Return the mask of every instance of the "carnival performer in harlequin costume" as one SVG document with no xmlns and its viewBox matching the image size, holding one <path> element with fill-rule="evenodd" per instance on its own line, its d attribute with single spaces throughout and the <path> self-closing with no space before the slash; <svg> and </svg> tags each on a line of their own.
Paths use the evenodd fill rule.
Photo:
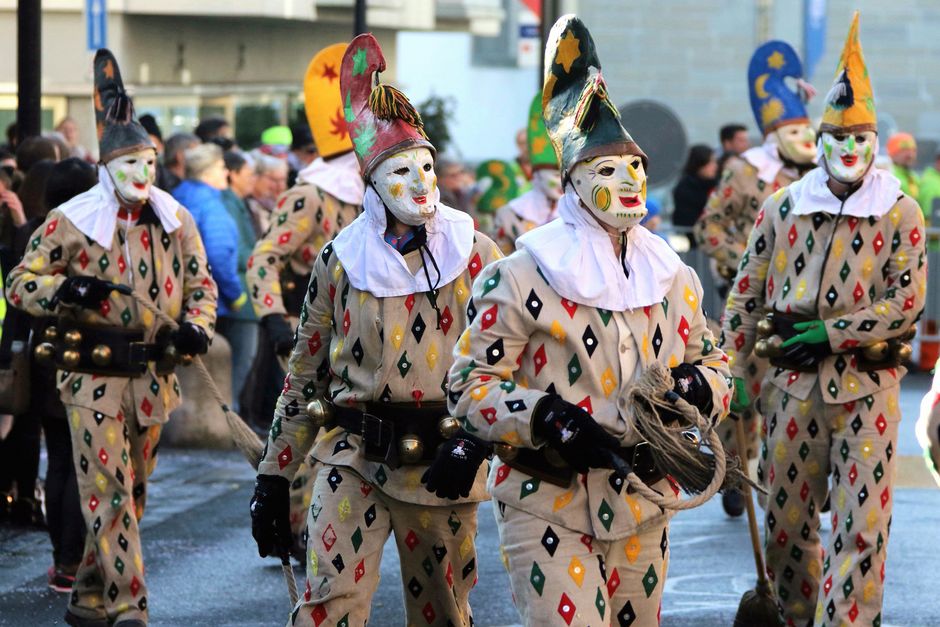
<svg viewBox="0 0 940 627">
<path fill-rule="evenodd" d="M 801 61 L 791 46 L 784 41 L 770 41 L 760 46 L 749 61 L 748 78 L 751 105 L 758 125 L 765 137 L 765 142 L 728 161 L 719 185 L 712 194 L 695 228 L 700 249 L 715 260 L 719 274 L 730 281 L 734 275 L 759 209 L 770 194 L 800 178 L 816 164 L 816 135 L 809 123 L 802 94 L 815 92 L 802 80 L 803 72 Z M 746 459 L 756 457 L 759 445 L 758 416 L 754 403 L 741 404 L 737 398 L 731 416 L 743 420 L 748 441 L 747 455 L 738 451 L 734 422 L 726 421 L 719 428 L 719 434 L 726 451 Z M 766 360 L 751 357 L 743 370 L 745 386 L 749 399 L 757 399 L 766 367 Z M 744 512 L 743 495 L 734 489 L 723 493 L 723 505 L 728 515 L 739 516 Z M 799 79 L 799 90 L 795 93 L 785 82 L 785 78 Z"/>
<path fill-rule="evenodd" d="M 638 225 L 645 214 L 647 157 L 624 129 L 608 96 L 592 37 L 577 16 L 560 17 L 550 32 L 545 55 L 544 112 L 549 134 L 560 158 L 565 190 L 558 205 L 559 219 L 521 236 L 516 253 L 487 267 L 474 284 L 470 325 L 458 343 L 450 376 L 450 406 L 472 434 L 496 444 L 499 459 L 494 461 L 488 485 L 494 500 L 501 545 L 517 608 L 527 625 L 657 625 L 668 560 L 668 514 L 627 487 L 624 479 L 605 465 L 611 451 L 630 461 L 646 483 L 664 494 L 677 495 L 671 483 L 647 463 L 648 450 L 639 441 L 625 391 L 650 364 L 658 362 L 672 368 L 679 394 L 715 421 L 725 415 L 730 397 L 725 359 L 706 326 L 699 280 L 662 239 Z"/>
<path fill-rule="evenodd" d="M 259 317 L 267 340 L 281 358 L 284 369 L 293 344 L 293 333 L 298 321 L 313 266 L 319 251 L 360 213 L 364 186 L 344 116 L 339 87 L 339 72 L 346 44 L 334 44 L 318 52 L 309 63 L 304 80 L 305 112 L 320 156 L 299 173 L 295 185 L 282 194 L 273 213 L 269 230 L 257 243 L 249 260 L 246 277 L 255 311 Z M 315 470 L 304 461 L 293 479 L 291 489 L 291 525 L 295 540 L 295 553 L 302 555 L 302 537 L 310 501 L 310 484 Z"/>
<path fill-rule="evenodd" d="M 491 159 L 480 163 L 476 170 L 477 194 L 474 203 L 476 211 L 475 217 L 478 229 L 483 233 L 493 233 L 495 214 L 497 210 L 516 198 L 521 192 L 521 185 L 517 177 L 513 164 L 503 160 Z"/>
<path fill-rule="evenodd" d="M 562 193 L 558 159 L 545 127 L 542 112 L 542 96 L 541 92 L 535 96 L 530 107 L 527 129 L 527 143 L 532 172 L 532 189 L 513 200 L 497 211 L 494 223 L 494 238 L 504 254 L 510 254 L 516 249 L 516 238 L 532 229 L 547 223 L 556 218 L 556 205 Z"/>
<path fill-rule="evenodd" d="M 408 625 L 471 625 L 468 596 L 476 578 L 474 541 L 477 503 L 485 498 L 485 473 L 477 457 L 466 495 L 455 502 L 434 496 L 421 485 L 421 477 L 454 420 L 447 415 L 445 392 L 453 348 L 464 326 L 472 281 L 499 253 L 493 241 L 474 231 L 470 216 L 441 204 L 433 166 L 434 150 L 424 133 L 419 115 L 401 91 L 373 81 L 387 66 L 374 36 L 365 34 L 353 39 L 343 58 L 341 74 L 344 113 L 366 184 L 363 214 L 322 249 L 315 262 L 286 379 L 261 464 L 252 509 L 253 531 L 262 555 L 281 550 L 291 541 L 287 526 L 287 484 L 318 434 L 318 419 L 326 417 L 327 431 L 318 438 L 311 455 L 320 464 L 308 517 L 307 586 L 289 621 L 296 625 L 365 625 L 377 584 L 383 546 L 392 532 L 398 545 Z"/>
<path fill-rule="evenodd" d="M 180 354 L 205 354 L 214 329 L 217 295 L 199 234 L 191 215 L 167 193 L 154 187 L 156 151 L 146 131 L 135 118 L 133 104 L 125 91 L 116 59 L 108 50 L 99 50 L 94 59 L 94 101 L 100 151 L 99 184 L 50 212 L 6 284 L 10 303 L 35 316 L 59 316 L 54 332 L 47 332 L 36 357 L 53 357 L 59 372 L 59 391 L 69 422 L 80 497 L 88 532 L 83 560 L 77 573 L 66 616 L 67 624 L 86 627 L 135 626 L 147 623 L 148 601 L 138 524 L 145 507 L 147 479 L 154 467 L 161 427 L 181 401 L 172 361 L 163 356 L 171 343 Z M 119 283 L 182 323 L 179 329 L 170 332 L 128 295 L 112 291 Z"/>
<path fill-rule="evenodd" d="M 900 363 L 909 349 L 902 342 L 923 309 L 926 271 L 923 217 L 915 201 L 901 192 L 898 180 L 872 165 L 878 142 L 873 95 L 859 42 L 857 13 L 843 49 L 834 85 L 827 95 L 820 131 L 819 149 L 822 166 L 768 198 L 758 215 L 727 303 L 722 337 L 738 386 L 751 350 L 771 358 L 761 391 L 766 437 L 758 472 L 769 491 L 765 522 L 767 567 L 784 617 L 790 625 L 880 625 L 900 413 L 899 384 L 905 372 Z M 823 551 L 819 533 L 820 507 L 830 496 L 832 531 Z"/>
</svg>

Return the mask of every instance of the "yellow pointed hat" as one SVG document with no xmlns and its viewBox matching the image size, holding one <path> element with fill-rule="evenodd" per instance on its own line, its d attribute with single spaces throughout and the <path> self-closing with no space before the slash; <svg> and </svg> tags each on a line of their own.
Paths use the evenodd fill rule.
<svg viewBox="0 0 940 627">
<path fill-rule="evenodd" d="M 839 62 L 834 84 L 825 99 L 825 107 L 819 132 L 836 132 L 853 133 L 877 130 L 877 120 L 870 78 L 864 60 L 858 35 L 859 23 L 859 14 L 856 10 Z"/>
<path fill-rule="evenodd" d="M 307 119 L 319 153 L 324 158 L 347 152 L 353 148 L 344 116 L 340 91 L 340 70 L 347 43 L 339 43 L 327 47 L 318 52 L 309 63 L 304 80 L 304 103 Z"/>
</svg>

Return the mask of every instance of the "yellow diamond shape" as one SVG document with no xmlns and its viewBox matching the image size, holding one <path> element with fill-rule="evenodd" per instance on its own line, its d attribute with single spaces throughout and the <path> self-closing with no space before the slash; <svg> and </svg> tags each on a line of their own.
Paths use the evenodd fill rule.
<svg viewBox="0 0 940 627">
<path fill-rule="evenodd" d="M 638 525 L 642 519 L 642 509 L 640 503 L 635 499 L 626 494 L 625 499 L 628 506 Z"/>
<path fill-rule="evenodd" d="M 473 548 L 473 541 L 470 535 L 467 535 L 461 543 L 459 548 L 459 552 L 461 559 L 465 558 Z"/>
<path fill-rule="evenodd" d="M 631 564 L 635 563 L 639 554 L 641 546 L 637 535 L 632 535 L 627 541 L 624 547 L 625 556 Z"/>
<path fill-rule="evenodd" d="M 458 304 L 464 304 L 469 296 L 469 292 L 464 279 L 461 274 L 454 283 L 454 291 Z"/>
<path fill-rule="evenodd" d="M 553 512 L 556 512 L 561 509 L 567 506 L 571 501 L 573 497 L 573 492 L 569 490 L 555 498 L 553 508 Z"/>
<path fill-rule="evenodd" d="M 570 561 L 568 569 L 568 573 L 571 578 L 579 588 L 582 586 L 585 574 L 585 568 L 581 561 L 575 556 Z"/>
<path fill-rule="evenodd" d="M 554 320 L 550 328 L 550 334 L 557 342 L 562 343 L 565 341 L 567 335 L 565 330 L 558 320 Z"/>
<path fill-rule="evenodd" d="M 698 302 L 698 300 L 693 290 L 686 286 L 684 290 L 684 299 L 692 310 L 696 309 Z"/>
<path fill-rule="evenodd" d="M 429 511 L 423 510 L 419 516 L 419 523 L 423 529 L 428 529 L 431 523 L 432 517 Z"/>
<path fill-rule="evenodd" d="M 340 502 L 337 509 L 340 522 L 344 522 L 348 517 L 351 512 L 351 507 L 350 502 L 348 496 L 344 496 Z"/>
<path fill-rule="evenodd" d="M 390 337 L 392 344 L 396 350 L 400 348 L 404 337 L 402 328 L 399 324 L 395 324 Z"/>
<path fill-rule="evenodd" d="M 425 355 L 429 370 L 433 371 L 436 367 L 439 355 L 437 343 L 432 341 L 430 346 Z"/>
<path fill-rule="evenodd" d="M 616 381 L 611 367 L 609 365 L 602 374 L 600 381 L 605 397 L 609 397 L 616 386 Z"/>
<path fill-rule="evenodd" d="M 784 272 L 786 268 L 787 256 L 785 252 L 781 250 L 776 257 L 775 262 L 775 266 L 778 272 Z"/>
<path fill-rule="evenodd" d="M 473 389 L 470 393 L 471 398 L 474 400 L 479 401 L 486 397 L 488 393 L 488 386 L 483 385 Z"/>
<path fill-rule="evenodd" d="M 97 487 L 100 492 L 104 493 L 107 487 L 107 479 L 102 473 L 98 472 L 95 479 L 95 483 Z"/>
</svg>

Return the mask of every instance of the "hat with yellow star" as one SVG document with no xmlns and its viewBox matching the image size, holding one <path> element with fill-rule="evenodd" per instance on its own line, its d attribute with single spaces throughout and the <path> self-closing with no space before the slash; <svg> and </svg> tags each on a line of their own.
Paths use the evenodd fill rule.
<svg viewBox="0 0 940 627">
<path fill-rule="evenodd" d="M 545 126 L 542 110 L 542 93 L 540 90 L 535 96 L 530 107 L 527 129 L 527 146 L 531 165 L 534 171 L 541 168 L 558 168 L 558 158 Z"/>
<path fill-rule="evenodd" d="M 819 132 L 828 132 L 857 133 L 867 131 L 877 131 L 877 120 L 870 79 L 864 60 L 858 35 L 859 21 L 859 14 L 856 10 L 838 65 L 834 85 L 825 97 L 825 107 Z"/>
<path fill-rule="evenodd" d="M 340 96 L 340 67 L 348 44 L 338 43 L 320 50 L 311 60 L 307 68 L 304 80 L 304 107 L 309 126 L 319 153 L 322 157 L 326 158 L 353 150 L 342 108 L 342 100 Z"/>
<path fill-rule="evenodd" d="M 562 173 L 566 174 L 580 161 L 601 155 L 632 154 L 640 156 L 646 167 L 647 157 L 621 124 L 619 112 L 609 98 L 595 45 L 587 28 L 575 15 L 569 14 L 558 19 L 550 31 L 546 46 L 542 108 L 547 130 L 556 151 L 560 157 Z"/>
<path fill-rule="evenodd" d="M 484 161 L 477 167 L 476 174 L 477 183 L 482 192 L 476 203 L 477 210 L 483 214 L 493 214 L 498 209 L 514 199 L 519 195 L 520 187 L 514 170 L 511 164 L 503 160 L 494 159 Z M 553 151 L 550 144 L 549 149 Z"/>
<path fill-rule="evenodd" d="M 793 48 L 784 41 L 774 40 L 765 43 L 758 47 L 751 58 L 748 69 L 748 81 L 751 106 L 757 123 L 764 136 L 784 125 L 801 122 L 805 123 L 809 122 L 805 106 L 798 92 L 793 91 L 784 81 L 788 77 L 798 79 L 803 77 L 803 68 L 799 57 Z"/>
<path fill-rule="evenodd" d="M 386 158 L 405 149 L 415 147 L 425 147 L 436 153 L 435 149 L 425 135 L 420 115 L 404 94 L 392 86 L 378 83 L 377 73 L 386 70 L 386 62 L 378 43 L 372 34 L 366 33 L 358 36 L 351 41 L 343 57 L 340 76 L 340 89 L 343 102 L 344 117 L 363 176 L 368 177 L 376 166 Z"/>
<path fill-rule="evenodd" d="M 148 133 L 136 118 L 132 100 L 125 90 L 117 62 L 113 54 L 108 49 L 98 49 L 94 61 L 94 106 L 101 164 L 106 163 L 118 157 L 147 148 L 156 149 Z"/>
</svg>

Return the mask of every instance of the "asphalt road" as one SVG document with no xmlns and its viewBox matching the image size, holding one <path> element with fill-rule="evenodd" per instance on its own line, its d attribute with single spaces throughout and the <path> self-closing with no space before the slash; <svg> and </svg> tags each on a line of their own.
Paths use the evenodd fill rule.
<svg viewBox="0 0 940 627">
<path fill-rule="evenodd" d="M 155 474 L 143 524 L 153 626 L 284 625 L 289 611 L 287 594 L 278 562 L 258 558 L 249 531 L 247 509 L 254 473 L 236 452 L 164 450 Z M 937 530 L 940 526 L 940 490 L 929 486 L 912 430 L 919 402 L 930 381 L 926 376 L 909 377 L 902 393 L 903 418 L 899 448 L 904 459 L 898 480 L 887 570 L 888 585 L 885 602 L 885 626 L 940 626 L 940 605 L 937 601 L 936 566 L 940 561 Z M 662 618 L 663 626 L 692 626 L 731 625 L 741 594 L 754 584 L 754 569 L 744 520 L 728 520 L 716 499 L 701 508 L 675 516 L 671 528 L 672 559 L 665 591 Z M 47 590 L 44 574 L 52 556 L 44 533 L 0 528 L 0 626 L 61 625 L 67 597 Z M 479 582 L 471 598 L 476 624 L 486 626 L 514 625 L 520 622 L 511 602 L 507 577 L 498 556 L 497 534 L 490 504 L 481 506 L 478 546 Z M 404 624 L 394 542 L 388 543 L 383 561 L 381 585 L 373 604 L 371 625 L 379 627 Z"/>
</svg>

